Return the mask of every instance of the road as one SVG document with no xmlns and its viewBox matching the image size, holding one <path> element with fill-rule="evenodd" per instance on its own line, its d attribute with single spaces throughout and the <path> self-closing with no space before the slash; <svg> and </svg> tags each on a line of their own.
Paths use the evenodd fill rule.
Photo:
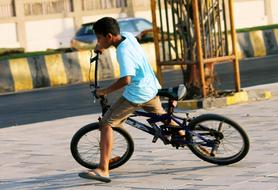
<svg viewBox="0 0 278 190">
<path fill-rule="evenodd" d="M 78 85 L 73 85 L 55 88 L 46 88 L 23 93 L 19 93 L 4 95 L 0 95 L 0 128 L 13 126 L 30 123 L 53 120 L 56 119 L 94 113 L 98 113 L 100 109 L 98 104 L 92 104 L 92 98 L 87 84 L 76 84 Z M 278 82 L 278 55 L 263 58 L 251 59 L 240 61 L 241 79 L 242 88 L 257 85 Z M 222 64 L 217 66 L 218 87 L 221 89 L 234 89 L 233 78 L 233 71 L 232 64 Z M 182 74 L 178 71 L 174 71 L 170 72 L 164 73 L 165 81 L 165 86 L 173 86 L 182 83 Z M 112 82 L 110 81 L 105 81 L 100 85 L 104 86 Z M 110 98 L 113 99 L 120 93 L 111 94 Z"/>
</svg>

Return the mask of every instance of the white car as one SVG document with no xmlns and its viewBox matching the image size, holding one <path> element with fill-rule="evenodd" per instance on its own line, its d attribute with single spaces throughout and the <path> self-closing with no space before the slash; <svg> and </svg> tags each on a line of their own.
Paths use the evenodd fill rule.
<svg viewBox="0 0 278 190">
<path fill-rule="evenodd" d="M 93 48 L 96 44 L 97 41 L 96 36 L 93 30 L 93 26 L 94 22 L 89 22 L 91 23 L 86 23 L 81 26 L 81 27 L 76 33 L 74 37 L 71 41 L 71 47 L 75 49 Z M 120 18 L 122 19 L 117 19 L 120 29 L 121 32 L 129 32 L 136 36 L 140 34 L 144 31 L 151 30 L 152 28 L 152 23 L 147 20 L 143 18 Z"/>
</svg>

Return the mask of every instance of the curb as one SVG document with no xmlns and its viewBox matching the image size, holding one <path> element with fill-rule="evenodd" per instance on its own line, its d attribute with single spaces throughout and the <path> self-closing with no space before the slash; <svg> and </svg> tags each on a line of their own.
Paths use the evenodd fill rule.
<svg viewBox="0 0 278 190">
<path fill-rule="evenodd" d="M 206 109 L 216 107 L 221 107 L 250 102 L 263 100 L 267 100 L 272 98 L 272 94 L 270 91 L 266 90 L 260 90 L 256 89 L 254 90 L 250 90 L 238 92 L 233 93 L 233 94 L 226 97 L 214 98 L 210 97 L 201 99 L 190 100 L 180 101 L 178 102 L 177 107 L 179 109 L 190 109 L 188 110 L 197 109 Z"/>
</svg>

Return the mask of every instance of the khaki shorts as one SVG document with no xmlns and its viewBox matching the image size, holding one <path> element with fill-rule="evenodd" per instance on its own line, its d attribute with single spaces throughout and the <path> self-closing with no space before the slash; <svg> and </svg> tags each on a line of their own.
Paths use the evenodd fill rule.
<svg viewBox="0 0 278 190">
<path fill-rule="evenodd" d="M 105 113 L 100 122 L 100 126 L 104 126 L 109 125 L 113 127 L 116 127 L 121 125 L 131 114 L 137 110 L 142 109 L 143 109 L 147 112 L 151 113 L 155 113 L 159 115 L 166 113 L 162 107 L 160 99 L 157 95 L 156 97 L 145 103 L 141 104 L 136 104 L 131 102 L 127 100 L 123 97 L 121 97 L 111 106 L 109 110 Z"/>
</svg>

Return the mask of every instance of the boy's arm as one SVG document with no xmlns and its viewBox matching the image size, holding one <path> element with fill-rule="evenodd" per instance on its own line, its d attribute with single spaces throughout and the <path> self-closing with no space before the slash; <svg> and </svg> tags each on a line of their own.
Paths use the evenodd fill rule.
<svg viewBox="0 0 278 190">
<path fill-rule="evenodd" d="M 113 92 L 117 90 L 122 88 L 127 85 L 131 82 L 131 76 L 126 76 L 124 77 L 123 77 L 119 79 L 114 83 L 108 87 L 107 88 L 99 89 L 96 90 L 96 94 L 99 96 L 105 95 Z"/>
</svg>

